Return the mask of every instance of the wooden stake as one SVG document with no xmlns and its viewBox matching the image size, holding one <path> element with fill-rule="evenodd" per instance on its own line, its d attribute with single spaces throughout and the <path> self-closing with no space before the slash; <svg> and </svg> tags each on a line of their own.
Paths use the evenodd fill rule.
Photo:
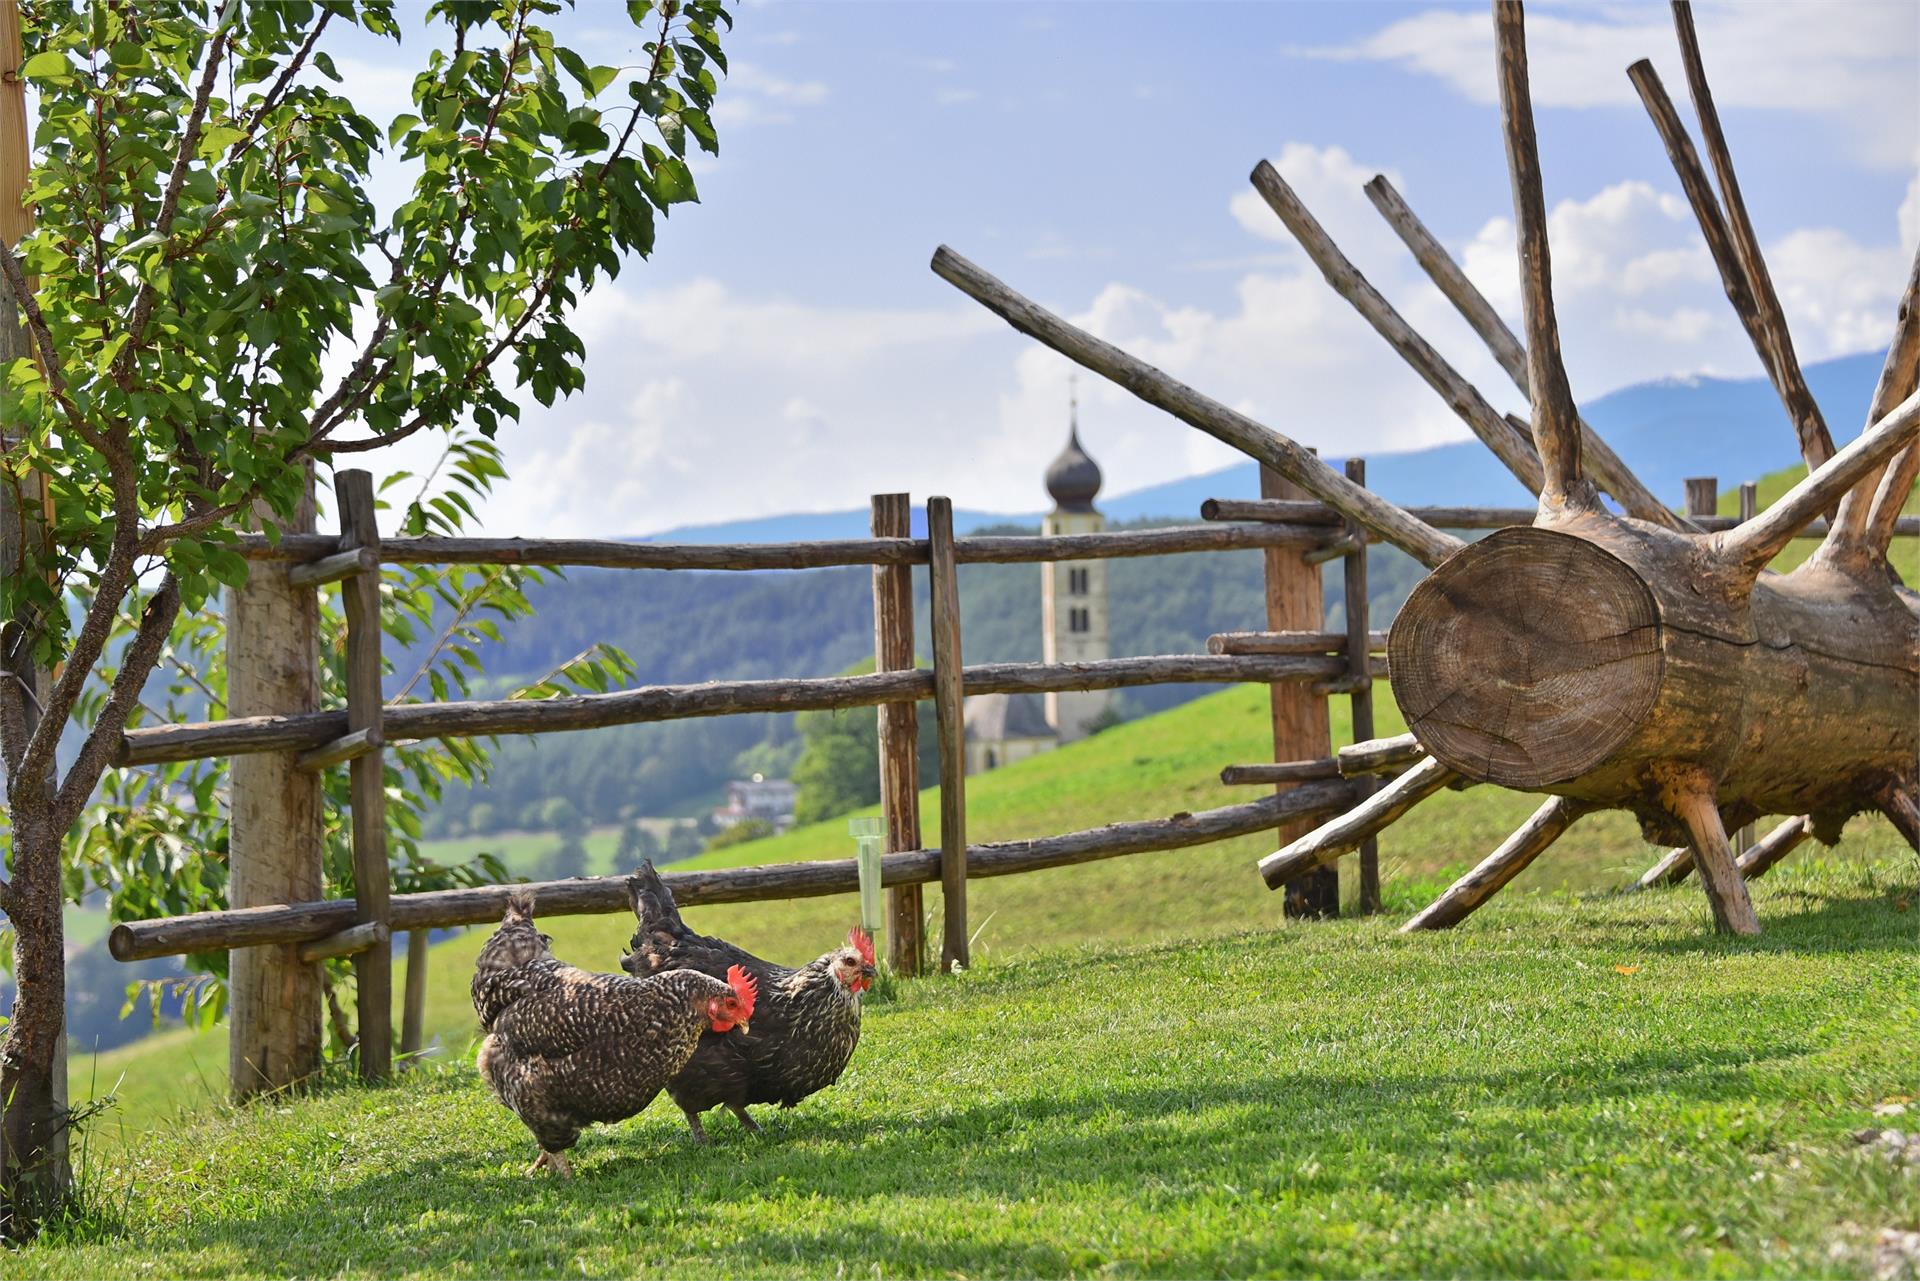
<svg viewBox="0 0 1920 1281">
<path fill-rule="evenodd" d="M 358 923 L 389 927 L 390 884 L 386 833 L 384 749 L 377 747 L 352 759 L 350 785 L 353 856 Z M 381 731 L 383 714 L 380 595 L 378 575 L 362 574 L 348 579 L 342 591 L 347 621 L 347 732 Z M 392 1045 L 391 945 L 384 937 L 355 956 L 359 1068 L 362 1079 L 376 1082 L 390 1076 Z M 372 477 L 367 471 L 355 469 L 335 473 L 335 487 L 340 517 L 342 550 L 378 547 L 379 541 Z"/>
<path fill-rule="evenodd" d="M 1229 444 L 1293 480 L 1309 493 L 1344 513 L 1426 565 L 1436 565 L 1464 545 L 1463 541 L 1414 519 L 1393 504 L 1353 485 L 1294 441 L 1205 396 L 1121 350 L 1073 326 L 1025 298 L 944 245 L 933 255 L 932 270 L 1016 328 L 1186 423 Z"/>
<path fill-rule="evenodd" d="M 1270 631 L 1307 630 L 1325 625 L 1320 569 L 1307 564 L 1301 552 L 1277 548 L 1265 552 L 1264 579 L 1267 627 Z M 1275 762 L 1286 762 L 1329 757 L 1332 751 L 1326 693 L 1295 682 L 1270 685 L 1270 710 Z M 1327 866 L 1310 872 L 1288 887 L 1283 900 L 1283 915 L 1289 918 L 1330 918 L 1339 915 L 1338 869 Z M 1305 495 L 1273 469 L 1262 466 L 1260 473 L 1262 498 L 1272 500 L 1296 499 Z M 1311 820 L 1295 820 L 1277 829 L 1278 844 L 1284 846 L 1314 826 Z"/>
<path fill-rule="evenodd" d="M 934 691 L 940 755 L 941 875 L 943 906 L 942 973 L 970 963 L 966 904 L 968 851 L 966 841 L 964 716 L 960 609 L 953 546 L 951 499 L 935 496 L 927 501 L 927 516 L 930 550 L 931 629 Z"/>
<path fill-rule="evenodd" d="M 1835 454 L 1833 440 L 1799 366 L 1786 320 L 1768 271 L 1736 177 L 1727 143 L 1711 96 L 1687 0 L 1674 0 L 1673 13 L 1683 63 L 1707 151 L 1719 181 L 1728 229 L 1740 269 L 1748 284 L 1765 361 L 1793 422 L 1804 461 L 1812 472 Z"/>
<path fill-rule="evenodd" d="M 1277 888 L 1358 848 L 1365 840 L 1409 812 L 1417 804 L 1458 780 L 1459 774 L 1430 757 L 1417 763 L 1394 781 L 1347 812 L 1332 819 L 1259 861 L 1259 869 L 1269 888 Z"/>
<path fill-rule="evenodd" d="M 1251 183 L 1320 270 L 1326 280 L 1448 404 L 1528 490 L 1537 495 L 1543 482 L 1540 462 L 1531 443 L 1416 332 L 1350 262 L 1271 163 L 1262 161 L 1251 174 Z"/>
<path fill-rule="evenodd" d="M 1455 261 L 1419 219 L 1384 175 L 1377 175 L 1364 187 L 1373 205 L 1404 242 L 1431 279 L 1483 341 L 1524 396 L 1529 391 L 1528 351 Z M 1674 529 L 1685 529 L 1687 523 L 1656 497 L 1582 417 L 1580 424 L 1583 461 L 1599 486 L 1618 500 L 1629 515 Z M 1530 433 L 1530 425 L 1523 425 L 1523 432 Z"/>
<path fill-rule="evenodd" d="M 1563 797 L 1553 797 L 1540 807 L 1530 818 L 1483 861 L 1454 884 L 1447 891 L 1403 926 L 1401 933 L 1447 928 L 1459 923 L 1508 884 L 1559 838 L 1589 807 Z"/>
<path fill-rule="evenodd" d="M 878 711 L 878 748 L 882 806 L 887 828 L 886 852 L 919 849 L 921 842 L 918 763 L 918 724 L 916 703 L 882 704 Z M 876 566 L 873 571 L 876 671 L 912 669 L 915 663 L 912 570 L 903 566 Z M 888 959 L 895 974 L 918 976 L 924 969 L 924 903 L 919 884 L 896 886 L 887 892 Z M 891 493 L 871 497 L 871 531 L 875 538 L 908 538 L 911 534 L 911 504 L 909 494 Z"/>
<path fill-rule="evenodd" d="M 1515 0 L 1494 4 L 1494 13 L 1502 118 L 1514 206 L 1528 354 L 1528 370 L 1534 441 L 1542 465 L 1541 512 L 1545 514 L 1565 509 L 1584 510 L 1598 506 L 1591 487 L 1582 474 L 1580 426 L 1562 359 L 1552 297 L 1550 257 L 1543 190 L 1528 83 L 1523 6 Z"/>
<path fill-rule="evenodd" d="M 1374 708 L 1371 676 L 1367 653 L 1370 634 L 1370 613 L 1366 540 L 1361 536 L 1357 550 L 1349 553 L 1344 562 L 1343 590 L 1348 632 L 1349 679 L 1356 683 L 1350 697 L 1351 734 L 1355 742 L 1370 741 L 1374 736 Z M 1377 837 L 1369 836 L 1359 849 L 1359 910 L 1363 916 L 1379 912 L 1381 904 Z M 1365 487 L 1366 479 L 1365 459 L 1349 458 L 1345 465 L 1345 475 L 1356 485 Z M 1373 791 L 1372 780 L 1364 778 L 1357 784 L 1366 795 Z"/>
<path fill-rule="evenodd" d="M 325 894 L 323 792 L 318 774 L 301 770 L 293 751 L 279 751 L 234 758 L 230 766 L 229 902 L 236 911 L 310 900 Z M 292 946 L 278 945 L 235 951 L 229 969 L 229 1089 L 235 1102 L 285 1089 L 319 1072 L 324 1048 L 322 973 L 300 959 Z M 244 583 L 226 593 L 227 715 L 243 718 L 317 714 L 319 700 L 318 604 L 313 590 L 292 587 L 284 566 L 256 563 Z M 285 527 L 290 534 L 313 531 L 315 510 L 309 474 L 306 495 Z M 255 505 L 256 524 L 277 519 L 264 503 Z"/>
<path fill-rule="evenodd" d="M 1670 771 L 1661 786 L 1667 807 L 1685 825 L 1718 931 L 1757 936 L 1760 929 L 1744 880 L 1736 868 L 1709 779 L 1691 768 Z"/>
</svg>

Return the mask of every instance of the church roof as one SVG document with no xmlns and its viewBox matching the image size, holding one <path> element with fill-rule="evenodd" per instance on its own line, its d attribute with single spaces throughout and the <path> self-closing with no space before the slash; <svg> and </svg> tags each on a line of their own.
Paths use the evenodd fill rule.
<svg viewBox="0 0 1920 1281">
<path fill-rule="evenodd" d="M 1046 718 L 1042 696 L 1028 693 L 1016 694 L 997 693 L 972 696 L 965 700 L 964 715 L 966 737 L 973 741 L 992 742 L 1023 738 L 1056 738 L 1058 733 Z"/>
<path fill-rule="evenodd" d="M 1077 423 L 1071 430 L 1068 444 L 1049 466 L 1046 473 L 1046 486 L 1058 509 L 1066 511 L 1091 511 L 1102 482 L 1102 475 L 1099 467 L 1084 450 L 1077 437 Z"/>
</svg>

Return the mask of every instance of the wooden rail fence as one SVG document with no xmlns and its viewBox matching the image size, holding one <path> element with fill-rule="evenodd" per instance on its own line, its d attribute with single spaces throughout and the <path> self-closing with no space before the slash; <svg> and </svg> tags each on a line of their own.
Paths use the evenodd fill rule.
<svg viewBox="0 0 1920 1281">
<path fill-rule="evenodd" d="M 428 930 L 497 920 L 505 906 L 506 886 L 392 895 L 385 828 L 385 746 L 404 740 L 558 732 L 666 719 L 868 706 L 877 708 L 891 963 L 899 974 L 920 974 L 928 964 L 921 887 L 937 880 L 943 889 L 941 968 L 968 964 L 967 882 L 1153 850 L 1175 849 L 1273 828 L 1284 846 L 1330 814 L 1390 808 L 1409 778 L 1371 800 L 1376 775 L 1421 766 L 1424 753 L 1410 736 L 1373 741 L 1372 681 L 1385 675 L 1384 634 L 1369 629 L 1365 530 L 1263 475 L 1263 501 L 1207 501 L 1202 525 L 1068 535 L 955 537 L 947 498 L 928 500 L 928 538 L 912 538 L 907 494 L 874 496 L 870 538 L 754 545 L 679 545 L 580 540 L 380 538 L 370 475 L 348 470 L 335 475 L 341 533 L 321 536 L 309 524 L 241 541 L 256 570 L 228 602 L 233 710 L 259 710 L 220 721 L 129 730 L 117 756 L 127 766 L 226 756 L 271 767 L 234 771 L 231 910 L 116 925 L 108 946 L 120 961 L 236 948 L 231 1083 L 236 1098 L 287 1086 L 317 1070 L 320 1056 L 318 960 L 354 957 L 362 1075 L 384 1077 L 392 1068 L 392 939 L 405 934 L 409 944 L 401 1054 L 419 1050 Z M 873 569 L 876 670 L 871 675 L 673 685 L 540 700 L 384 704 L 378 576 L 382 564 L 501 564 L 738 571 L 865 565 Z M 1181 682 L 1266 683 L 1273 703 L 1274 761 L 1226 767 L 1221 780 L 1278 789 L 1256 801 L 1026 841 L 971 843 L 966 839 L 964 699 L 971 694 L 1095 690 Z M 1074 663 L 963 664 L 957 567 L 967 564 L 1044 563 L 1240 549 L 1265 552 L 1269 629 L 1211 636 L 1206 654 L 1133 657 Z M 664 874 L 677 899 L 686 906 L 855 892 L 854 859 Z M 301 898 L 322 887 L 318 771 L 349 766 L 355 898 Z M 313 592 L 339 582 L 347 611 L 346 708 L 318 708 Z M 543 916 L 627 911 L 624 878 L 606 876 L 535 885 Z M 921 841 L 916 705 L 931 698 L 939 726 L 940 842 Z M 1289 912 L 1314 915 L 1338 911 L 1338 885 L 1331 858 L 1314 858 L 1310 891 L 1289 897 Z M 1466 530 L 1532 522 L 1531 510 L 1416 509 L 1423 519 Z M 927 566 L 932 610 L 931 669 L 914 665 L 913 566 Z M 1321 564 L 1341 560 L 1348 604 L 1344 631 L 1321 631 Z M 1364 814 L 1351 838 L 1362 851 L 1358 906 L 1378 910 L 1380 870 Z M 1350 697 L 1355 744 L 1334 753 L 1327 735 L 1327 697 Z M 1689 486 L 1690 510 L 1705 511 L 1706 491 Z M 1352 461 L 1346 479 L 1364 485 L 1364 463 Z"/>
</svg>

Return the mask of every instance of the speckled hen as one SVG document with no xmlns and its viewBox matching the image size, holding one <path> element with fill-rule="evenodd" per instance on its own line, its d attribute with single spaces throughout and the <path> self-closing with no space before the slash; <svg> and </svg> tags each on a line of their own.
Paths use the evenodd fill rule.
<svg viewBox="0 0 1920 1281">
<path fill-rule="evenodd" d="M 644 978 L 587 972 L 555 959 L 548 938 L 534 927 L 532 895 L 514 893 L 501 926 L 480 952 L 470 992 L 485 1035 L 478 1054 L 478 1069 L 495 1094 L 532 1132 L 542 1151 L 527 1173 L 545 1168 L 563 1176 L 572 1173 L 566 1155 L 589 1123 L 618 1121 L 641 1112 L 689 1059 L 703 1036 L 718 1041 L 746 1034 L 755 999 L 755 979 L 737 966 L 724 971 L 724 979 L 687 968 Z"/>
<path fill-rule="evenodd" d="M 861 1023 L 861 995 L 876 975 L 872 939 L 855 929 L 846 944 L 795 970 L 766 961 L 728 942 L 695 933 L 683 923 L 670 892 L 649 861 L 627 883 L 638 925 L 621 966 L 636 977 L 694 971 L 713 977 L 737 966 L 757 980 L 759 995 L 752 1036 L 702 1035 L 691 1059 L 667 1085 L 669 1094 L 685 1113 L 696 1142 L 707 1142 L 700 1114 L 724 1103 L 750 1132 L 760 1130 L 746 1110 L 749 1104 L 773 1103 L 789 1107 L 838 1081 L 857 1046 Z"/>
</svg>

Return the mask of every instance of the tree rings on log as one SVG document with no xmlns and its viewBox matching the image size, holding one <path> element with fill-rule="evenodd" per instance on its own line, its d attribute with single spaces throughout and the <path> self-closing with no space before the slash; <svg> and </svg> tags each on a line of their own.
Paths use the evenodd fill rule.
<svg viewBox="0 0 1920 1281">
<path fill-rule="evenodd" d="M 1472 779 L 1518 788 L 1543 787 L 1577 777 L 1604 761 L 1640 728 L 1659 694 L 1664 666 L 1658 610 L 1653 594 L 1639 575 L 1611 552 L 1584 539 L 1541 528 L 1502 529 L 1448 558 L 1414 590 L 1391 630 L 1388 653 L 1397 696 L 1409 726 L 1433 757 Z"/>
</svg>

